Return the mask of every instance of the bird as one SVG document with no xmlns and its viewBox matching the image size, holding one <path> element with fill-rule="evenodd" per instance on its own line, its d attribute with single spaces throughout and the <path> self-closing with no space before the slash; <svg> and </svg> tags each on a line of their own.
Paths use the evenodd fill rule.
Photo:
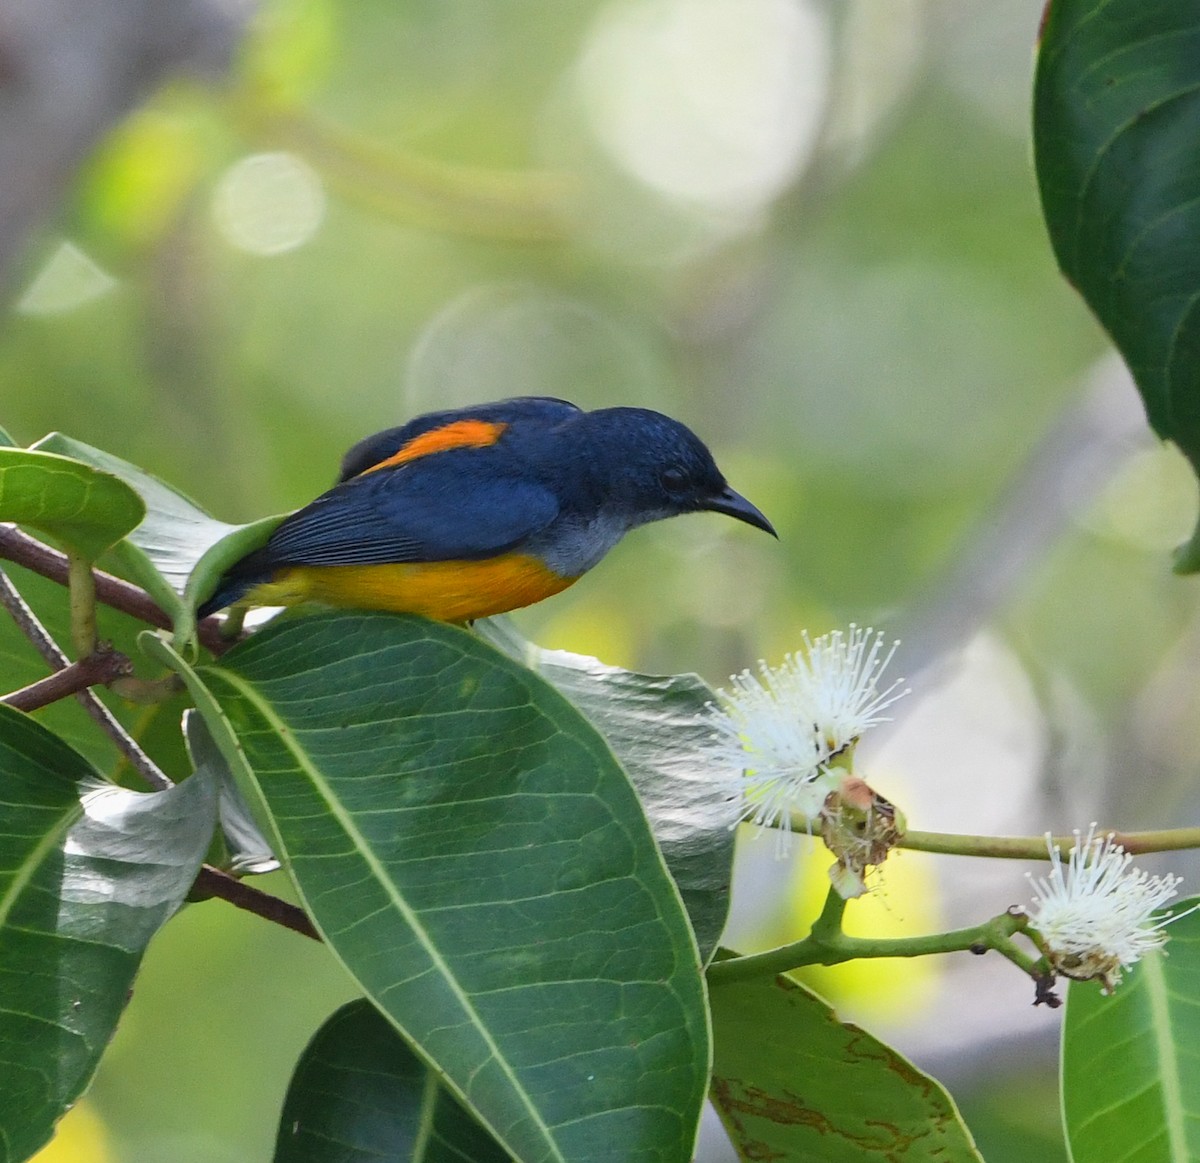
<svg viewBox="0 0 1200 1163">
<path fill-rule="evenodd" d="M 232 564 L 196 612 L 202 618 L 230 605 L 289 606 L 311 601 L 346 608 L 416 614 L 439 621 L 463 624 L 538 602 L 567 588 L 596 565 L 631 528 L 682 514 L 711 510 L 778 536 L 767 516 L 728 485 L 705 444 L 685 425 L 659 412 L 637 407 L 609 407 L 586 411 L 563 399 L 530 396 L 426 414 L 361 440 L 344 455 L 336 485 L 281 521 L 264 545 Z"/>
</svg>

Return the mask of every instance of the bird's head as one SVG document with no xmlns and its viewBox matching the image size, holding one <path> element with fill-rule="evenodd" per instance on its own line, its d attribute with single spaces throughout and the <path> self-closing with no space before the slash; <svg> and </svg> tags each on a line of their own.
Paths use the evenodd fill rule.
<svg viewBox="0 0 1200 1163">
<path fill-rule="evenodd" d="M 606 508 L 619 511 L 632 527 L 668 517 L 699 511 L 720 512 L 777 536 L 765 514 L 729 486 L 705 444 L 688 427 L 660 413 L 646 409 L 623 407 L 597 410 L 579 417 L 579 422 L 587 427 L 593 463 L 602 467 L 601 477 L 606 481 Z"/>
</svg>

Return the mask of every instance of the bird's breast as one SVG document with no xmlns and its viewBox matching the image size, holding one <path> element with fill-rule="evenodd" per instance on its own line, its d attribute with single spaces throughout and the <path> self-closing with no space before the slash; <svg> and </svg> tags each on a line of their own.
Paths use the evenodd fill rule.
<svg viewBox="0 0 1200 1163">
<path fill-rule="evenodd" d="M 508 554 L 485 560 L 330 566 L 290 566 L 278 571 L 271 581 L 255 588 L 246 598 L 258 605 L 291 605 L 306 601 L 317 601 L 343 607 L 417 614 L 439 621 L 463 622 L 520 608 L 558 593 L 576 581 L 578 575 L 564 575 L 547 566 L 539 557 L 525 554 Z"/>
<path fill-rule="evenodd" d="M 526 545 L 556 574 L 576 578 L 594 567 L 617 543 L 629 529 L 629 521 L 614 515 L 603 514 L 587 519 L 581 518 L 573 520 L 561 517 L 544 532 L 529 540 Z"/>
</svg>

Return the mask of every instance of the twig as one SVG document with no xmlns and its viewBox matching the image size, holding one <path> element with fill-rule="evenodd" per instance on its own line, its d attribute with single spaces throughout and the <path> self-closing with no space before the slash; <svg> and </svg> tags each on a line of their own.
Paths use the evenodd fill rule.
<svg viewBox="0 0 1200 1163">
<path fill-rule="evenodd" d="M 166 790 L 174 785 L 89 688 L 75 692 L 75 696 L 87 712 L 112 739 L 131 764 L 153 790 Z M 14 586 L 4 571 L 0 569 L 0 602 L 10 613 L 20 628 L 55 671 L 67 670 L 70 662 Z"/>
<path fill-rule="evenodd" d="M 1075 834 L 1052 836 L 986 836 L 916 831 L 909 831 L 897 842 L 897 847 L 932 853 L 1021 860 L 1048 860 L 1049 846 L 1053 845 L 1065 859 L 1081 839 Z M 1114 842 L 1133 855 L 1200 848 L 1200 827 L 1134 832 L 1098 829 L 1097 836 L 1112 836 Z"/>
<path fill-rule="evenodd" d="M 1038 983 L 1046 977 L 1044 965 L 1032 957 L 1013 941 L 1014 935 L 1025 932 L 1029 919 L 1021 910 L 1011 910 L 978 925 L 946 932 L 900 938 L 861 938 L 848 935 L 840 929 L 841 904 L 827 902 L 826 909 L 807 937 L 793 943 L 758 953 L 714 962 L 708 967 L 707 976 L 711 985 L 786 972 L 811 964 L 833 965 L 860 958 L 910 957 L 957 952 L 981 953 L 991 950 L 998 951 Z"/>
<path fill-rule="evenodd" d="M 0 702 L 22 712 L 30 712 L 96 685 L 106 685 L 116 679 L 132 674 L 132 665 L 125 655 L 101 644 L 92 654 L 57 671 L 46 678 L 6 695 L 0 696 Z"/>
<path fill-rule="evenodd" d="M 0 602 L 56 673 L 1 699 L 2 703 L 27 712 L 73 693 L 88 712 L 110 736 L 151 788 L 164 791 L 174 785 L 88 688 L 94 683 L 108 681 L 129 672 L 129 660 L 119 652 L 103 649 L 74 664 L 69 661 L 1 568 L 0 573 Z M 192 890 L 209 897 L 216 897 L 312 939 L 322 939 L 302 909 L 248 885 L 210 865 L 203 865 Z"/>
<path fill-rule="evenodd" d="M 8 524 L 0 524 L 0 558 L 9 560 L 63 585 L 69 585 L 69 566 L 67 557 Z M 173 629 L 172 619 L 143 589 L 103 571 L 94 570 L 97 601 L 161 629 Z M 220 654 L 229 649 L 231 643 L 221 635 L 218 620 L 208 617 L 197 624 L 198 637 L 203 645 L 214 654 Z"/>
<path fill-rule="evenodd" d="M 242 909 L 317 941 L 323 940 L 303 909 L 248 885 L 234 877 L 206 863 L 201 868 L 193 887 L 193 894 L 220 898 Z"/>
<path fill-rule="evenodd" d="M 1065 859 L 1080 842 L 1079 834 L 1016 836 L 998 836 L 907 830 L 895 842 L 895 847 L 935 854 L 1035 861 L 1049 861 L 1051 846 Z M 1109 836 L 1127 852 L 1133 855 L 1200 849 L 1200 826 L 1127 832 L 1114 829 L 1096 828 L 1096 836 Z M 808 827 L 808 818 L 793 812 L 789 830 L 798 834 Z M 772 827 L 783 828 L 788 826 L 785 822 L 776 822 Z"/>
</svg>

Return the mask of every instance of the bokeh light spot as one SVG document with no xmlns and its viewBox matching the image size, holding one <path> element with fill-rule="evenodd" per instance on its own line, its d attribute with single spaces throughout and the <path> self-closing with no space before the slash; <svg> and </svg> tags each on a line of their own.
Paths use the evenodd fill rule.
<svg viewBox="0 0 1200 1163">
<path fill-rule="evenodd" d="M 116 280 L 104 271 L 86 254 L 71 242 L 63 241 L 53 252 L 31 282 L 17 303 L 16 310 L 25 315 L 45 316 L 65 313 L 99 297 L 116 286 Z"/>
<path fill-rule="evenodd" d="M 824 16 L 804 0 L 636 0 L 609 5 L 596 25 L 579 63 L 578 84 L 594 133 L 618 165 L 663 196 L 718 212 L 754 214 L 782 191 L 804 165 L 817 142 L 830 81 L 830 39 Z"/>
<path fill-rule="evenodd" d="M 533 283 L 478 284 L 452 300 L 428 321 L 410 355 L 406 375 L 406 406 L 413 412 L 451 406 L 464 406 L 484 399 L 528 395 L 564 396 L 585 407 L 622 402 L 654 406 L 665 374 L 629 320 L 611 314 L 589 300 L 573 298 Z"/>
<path fill-rule="evenodd" d="M 262 257 L 282 254 L 300 247 L 315 235 L 325 215 L 326 199 L 320 178 L 312 168 L 298 156 L 284 152 L 255 154 L 242 159 L 227 170 L 218 183 L 213 202 L 213 217 L 221 234 L 233 247 Z"/>
<path fill-rule="evenodd" d="M 1151 553 L 1168 552 L 1186 539 L 1192 525 L 1196 488 L 1194 478 L 1183 454 L 1169 444 L 1144 448 L 1133 455 L 1116 478 L 1105 490 L 1098 503 L 1082 522 L 1091 531 Z"/>
</svg>

